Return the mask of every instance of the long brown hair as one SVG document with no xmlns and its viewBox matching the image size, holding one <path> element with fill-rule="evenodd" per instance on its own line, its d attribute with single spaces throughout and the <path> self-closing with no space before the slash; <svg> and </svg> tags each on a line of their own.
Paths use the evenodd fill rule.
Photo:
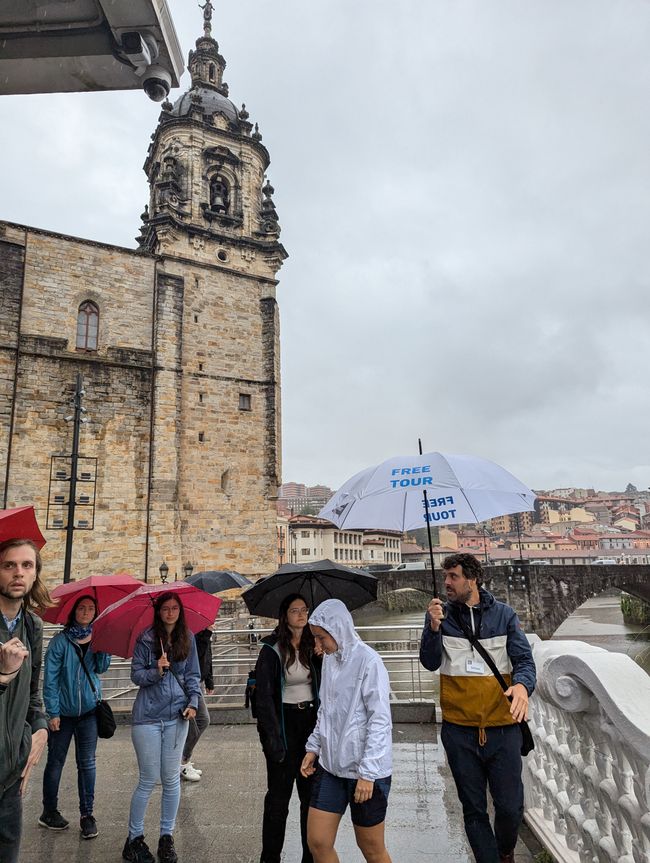
<svg viewBox="0 0 650 863">
<path fill-rule="evenodd" d="M 276 629 L 278 636 L 278 643 L 284 667 L 288 667 L 294 663 L 296 658 L 296 651 L 292 643 L 293 634 L 288 625 L 288 609 L 293 602 L 298 599 L 302 600 L 309 610 L 309 605 L 302 595 L 296 593 L 285 597 L 280 606 L 278 625 Z M 315 642 L 310 628 L 307 623 L 302 632 L 298 650 L 298 657 L 301 664 L 306 668 L 310 668 L 310 661 L 314 651 Z"/>
<path fill-rule="evenodd" d="M 33 609 L 40 612 L 57 604 L 52 598 L 47 588 L 41 579 L 42 563 L 42 559 L 38 548 L 32 540 L 26 539 L 14 538 L 0 543 L 0 558 L 3 558 L 5 552 L 9 549 L 24 546 L 32 548 L 35 554 L 36 576 L 35 580 L 30 590 L 26 595 L 23 601 L 25 609 Z"/>
<path fill-rule="evenodd" d="M 154 604 L 154 612 L 153 629 L 155 638 L 154 653 L 158 659 L 162 652 L 161 642 L 167 646 L 167 653 L 169 661 L 184 661 L 190 654 L 192 634 L 186 624 L 183 604 L 178 594 L 172 590 L 159 595 Z M 160 615 L 160 607 L 171 598 L 178 603 L 180 609 L 179 616 L 172 632 L 168 634 Z"/>
</svg>

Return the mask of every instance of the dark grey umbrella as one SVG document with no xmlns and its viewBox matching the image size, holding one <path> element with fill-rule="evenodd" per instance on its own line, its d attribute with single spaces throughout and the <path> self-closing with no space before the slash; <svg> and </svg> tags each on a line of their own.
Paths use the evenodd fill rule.
<svg viewBox="0 0 650 863">
<path fill-rule="evenodd" d="M 326 599 L 337 598 L 344 602 L 349 611 L 376 600 L 378 582 L 377 578 L 364 571 L 343 566 L 328 559 L 305 564 L 284 564 L 273 574 L 260 580 L 243 592 L 242 596 L 250 612 L 260 616 L 278 618 L 279 608 L 284 598 L 292 593 L 301 594 L 312 610 Z"/>
<path fill-rule="evenodd" d="M 184 581 L 206 592 L 213 594 L 234 588 L 247 587 L 253 584 L 249 579 L 234 571 L 225 570 L 223 571 L 207 571 L 195 573 L 188 577 Z"/>
</svg>

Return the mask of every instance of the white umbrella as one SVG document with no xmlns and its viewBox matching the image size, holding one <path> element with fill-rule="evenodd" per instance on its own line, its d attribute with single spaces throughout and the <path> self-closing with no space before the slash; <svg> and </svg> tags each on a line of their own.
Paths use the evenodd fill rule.
<svg viewBox="0 0 650 863">
<path fill-rule="evenodd" d="M 476 523 L 501 515 L 533 510 L 535 497 L 533 492 L 506 470 L 495 463 L 475 456 L 433 452 L 417 455 L 397 456 L 360 472 L 347 481 L 320 511 L 319 516 L 331 521 L 340 528 L 379 528 L 401 531 L 411 530 L 431 525 Z"/>
</svg>

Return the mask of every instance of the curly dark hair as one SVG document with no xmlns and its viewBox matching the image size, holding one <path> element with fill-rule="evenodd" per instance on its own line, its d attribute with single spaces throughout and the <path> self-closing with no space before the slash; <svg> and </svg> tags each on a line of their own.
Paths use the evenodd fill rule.
<svg viewBox="0 0 650 863">
<path fill-rule="evenodd" d="M 64 629 L 68 629 L 76 623 L 76 610 L 80 603 L 85 600 L 89 600 L 93 602 L 95 610 L 93 621 L 97 617 L 98 611 L 97 601 L 90 593 L 79 597 L 74 603 L 64 626 Z"/>
<path fill-rule="evenodd" d="M 295 663 L 296 651 L 292 643 L 292 632 L 288 625 L 288 610 L 291 604 L 297 599 L 302 600 L 309 610 L 309 604 L 302 595 L 295 593 L 285 597 L 280 606 L 278 626 L 276 628 L 279 649 L 281 654 L 283 666 L 287 667 Z M 306 668 L 310 668 L 310 661 L 314 651 L 315 643 L 310 627 L 307 622 L 302 632 L 298 650 L 298 657 L 301 664 Z"/>
<path fill-rule="evenodd" d="M 461 566 L 464 576 L 469 579 L 475 579 L 478 588 L 482 585 L 483 579 L 483 573 L 480 561 L 473 555 L 469 553 L 458 553 L 446 557 L 442 564 L 442 570 L 448 570 L 457 566 Z"/>
<path fill-rule="evenodd" d="M 167 591 L 159 595 L 154 604 L 154 612 L 153 629 L 155 638 L 154 655 L 159 659 L 162 652 L 162 644 L 166 644 L 168 661 L 182 661 L 188 658 L 191 648 L 192 634 L 186 624 L 183 604 L 177 592 Z M 160 607 L 171 598 L 178 603 L 180 609 L 179 616 L 172 632 L 168 634 L 160 616 Z"/>
</svg>

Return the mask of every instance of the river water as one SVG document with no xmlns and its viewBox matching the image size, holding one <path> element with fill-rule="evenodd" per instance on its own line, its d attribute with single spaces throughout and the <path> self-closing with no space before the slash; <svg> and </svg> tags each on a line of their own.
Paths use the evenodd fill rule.
<svg viewBox="0 0 650 863">
<path fill-rule="evenodd" d="M 390 652 L 386 662 L 393 690 L 398 697 L 401 689 L 405 694 L 410 685 L 425 698 L 438 697 L 438 676 L 430 674 L 420 667 L 417 660 L 399 658 L 398 642 L 408 639 L 406 648 L 411 656 L 417 652 L 417 644 L 422 628 L 424 612 L 385 612 L 374 605 L 354 612 L 355 623 L 360 629 L 361 637 L 376 647 L 380 646 L 383 654 Z M 554 633 L 553 638 L 579 640 L 610 650 L 627 654 L 650 674 L 650 628 L 625 624 L 620 607 L 620 593 L 613 591 L 590 599 L 572 614 Z M 401 644 L 399 649 L 404 650 L 405 645 Z"/>
</svg>

